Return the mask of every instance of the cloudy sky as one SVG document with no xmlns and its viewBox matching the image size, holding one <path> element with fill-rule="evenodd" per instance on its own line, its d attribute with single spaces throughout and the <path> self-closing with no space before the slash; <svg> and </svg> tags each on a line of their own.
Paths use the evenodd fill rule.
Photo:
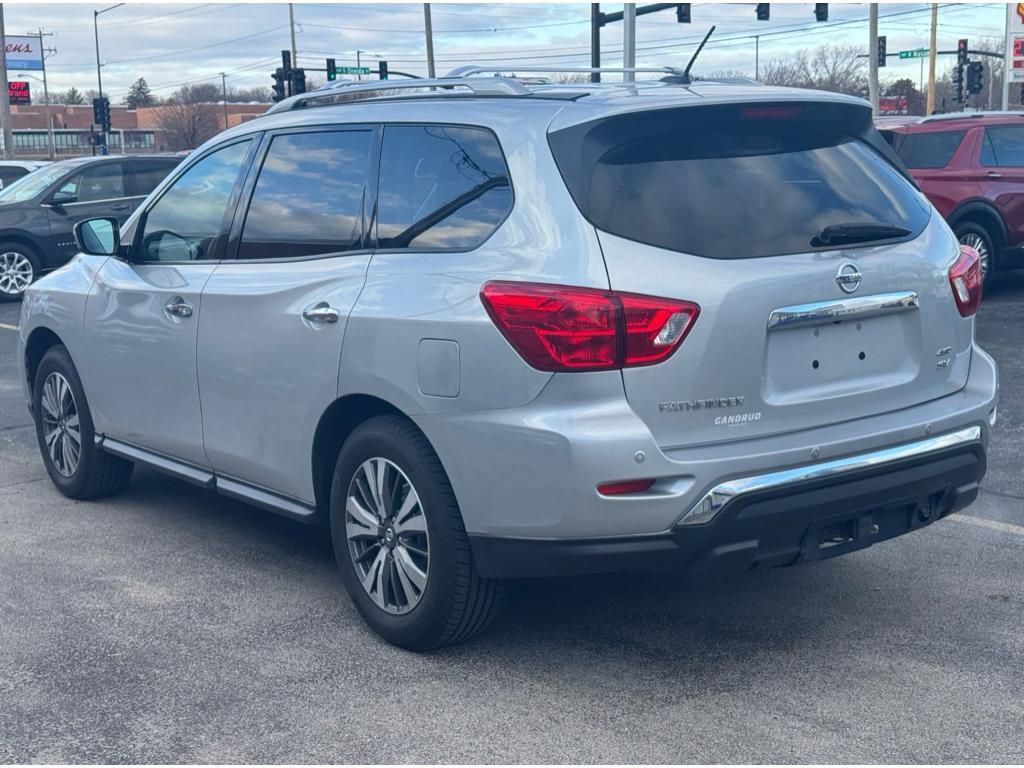
<svg viewBox="0 0 1024 768">
<path fill-rule="evenodd" d="M 229 86 L 271 85 L 270 73 L 289 44 L 287 4 L 127 3 L 99 16 L 104 89 L 117 102 L 134 79 L 144 76 L 157 95 L 165 96 L 185 82 L 220 82 L 219 72 L 227 73 Z M 638 18 L 638 65 L 684 64 L 695 44 L 712 23 L 718 28 L 695 71 L 736 70 L 754 74 L 754 34 L 758 35 L 761 61 L 827 42 L 867 46 L 867 4 L 830 4 L 830 22 L 815 23 L 812 3 L 772 4 L 770 22 L 757 22 L 753 3 L 692 3 L 692 25 L 677 24 L 673 11 Z M 532 4 L 506 3 L 434 4 L 432 8 L 438 73 L 468 62 L 508 67 L 538 65 L 586 66 L 589 62 L 589 5 L 584 3 Z M 340 4 L 294 3 L 299 64 L 323 68 L 325 56 L 335 56 L 339 65 L 354 64 L 358 49 L 365 63 L 387 58 L 391 69 L 425 75 L 422 4 L 344 3 Z M 52 89 L 97 87 L 92 12 L 108 4 L 61 4 L 4 2 L 6 34 L 22 34 L 40 27 L 56 34 L 46 40 L 58 51 L 46 62 Z M 958 38 L 1002 38 L 1005 6 L 998 3 L 943 3 L 939 12 L 939 49 L 954 49 Z M 887 35 L 889 51 L 927 46 L 928 5 L 923 3 L 882 3 L 880 9 L 880 34 Z M 621 23 L 603 30 L 604 63 L 621 63 Z M 883 75 L 918 78 L 920 63 L 890 61 Z M 604 11 L 621 10 L 622 4 L 603 3 Z"/>
</svg>

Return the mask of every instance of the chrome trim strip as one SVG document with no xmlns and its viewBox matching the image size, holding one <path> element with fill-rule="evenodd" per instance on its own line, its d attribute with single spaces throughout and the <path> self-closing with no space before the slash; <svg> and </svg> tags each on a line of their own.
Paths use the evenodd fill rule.
<svg viewBox="0 0 1024 768">
<path fill-rule="evenodd" d="M 878 467 L 935 452 L 979 441 L 981 437 L 981 426 L 971 426 L 957 431 L 915 442 L 819 463 L 758 475 L 728 480 L 713 486 L 673 527 L 685 527 L 708 523 L 735 499 L 741 496 L 807 481 L 833 478 L 860 470 Z"/>
<path fill-rule="evenodd" d="M 918 293 L 911 291 L 903 291 L 783 307 L 771 311 L 768 321 L 768 329 L 787 328 L 853 319 L 862 319 L 919 309 Z"/>
</svg>

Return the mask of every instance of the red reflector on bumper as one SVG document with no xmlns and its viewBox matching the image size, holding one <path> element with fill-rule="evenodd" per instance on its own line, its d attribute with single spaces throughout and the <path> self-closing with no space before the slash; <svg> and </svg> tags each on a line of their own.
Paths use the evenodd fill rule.
<svg viewBox="0 0 1024 768">
<path fill-rule="evenodd" d="M 643 479 L 641 480 L 635 480 L 621 481 L 602 484 L 597 486 L 598 492 L 603 495 L 619 495 L 647 491 L 654 483 L 654 479 Z"/>
</svg>

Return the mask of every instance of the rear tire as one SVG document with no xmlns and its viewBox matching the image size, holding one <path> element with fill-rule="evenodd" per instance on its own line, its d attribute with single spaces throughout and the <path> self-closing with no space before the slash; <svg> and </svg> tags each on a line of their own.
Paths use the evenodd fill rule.
<svg viewBox="0 0 1024 768">
<path fill-rule="evenodd" d="M 957 225 L 954 231 L 957 238 L 960 243 L 971 247 L 978 251 L 981 261 L 984 285 L 988 285 L 998 266 L 995 243 L 995 239 L 984 226 L 974 222 L 964 222 Z"/>
<path fill-rule="evenodd" d="M 464 525 L 452 488 L 438 457 L 422 433 L 405 418 L 389 415 L 372 418 L 354 430 L 339 453 L 332 482 L 330 510 L 332 540 L 343 583 L 357 610 L 371 628 L 389 642 L 409 650 L 426 651 L 466 640 L 483 630 L 498 612 L 503 586 L 498 580 L 482 579 L 474 565 Z M 374 480 L 384 477 L 375 493 Z"/>
<path fill-rule="evenodd" d="M 33 409 L 38 443 L 49 476 L 59 491 L 70 498 L 85 500 L 116 494 L 126 486 L 132 474 L 134 463 L 103 452 L 95 444 L 95 433 L 87 400 L 75 367 L 65 347 L 57 344 L 45 353 L 36 372 L 33 394 Z"/>
<path fill-rule="evenodd" d="M 0 246 L 0 301 L 16 301 L 21 299 L 25 289 L 40 276 L 41 263 L 36 253 L 22 244 L 13 242 L 2 242 Z"/>
</svg>

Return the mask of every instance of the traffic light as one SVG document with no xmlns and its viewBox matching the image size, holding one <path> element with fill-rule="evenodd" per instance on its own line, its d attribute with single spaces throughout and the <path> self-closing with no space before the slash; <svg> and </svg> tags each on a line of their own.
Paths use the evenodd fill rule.
<svg viewBox="0 0 1024 768">
<path fill-rule="evenodd" d="M 758 3 L 756 6 L 756 18 L 760 21 L 768 21 L 770 18 L 770 3 Z"/>
<path fill-rule="evenodd" d="M 333 81 L 337 79 L 337 73 L 336 60 L 332 58 L 328 58 L 326 61 L 326 73 L 328 81 Z"/>
<path fill-rule="evenodd" d="M 981 61 L 973 61 L 968 64 L 966 81 L 968 94 L 975 94 L 979 93 L 983 90 L 984 68 Z"/>
<path fill-rule="evenodd" d="M 301 68 L 295 68 L 290 71 L 291 81 L 291 95 L 298 95 L 306 92 L 305 70 Z"/>
<path fill-rule="evenodd" d="M 691 23 L 691 3 L 683 3 L 681 4 L 677 4 L 676 8 L 677 14 L 677 23 Z"/>
<path fill-rule="evenodd" d="M 98 97 L 93 99 L 93 113 L 94 123 L 99 126 L 105 132 L 110 132 L 110 106 L 108 97 Z"/>
<path fill-rule="evenodd" d="M 388 80 L 388 62 L 385 60 L 378 60 L 378 75 L 380 80 Z"/>
<path fill-rule="evenodd" d="M 954 68 L 953 77 L 953 97 L 956 102 L 961 103 L 965 102 L 964 91 L 964 70 L 965 68 L 963 64 L 959 64 Z"/>
<path fill-rule="evenodd" d="M 887 43 L 886 36 L 878 36 L 877 41 L 877 63 L 878 67 L 882 67 L 886 66 L 886 45 Z"/>
<path fill-rule="evenodd" d="M 279 102 L 286 98 L 285 77 L 285 70 L 282 68 L 278 68 L 273 74 L 274 84 L 272 88 L 273 92 L 272 101 Z"/>
<path fill-rule="evenodd" d="M 815 3 L 814 10 L 816 21 L 821 22 L 828 22 L 828 3 Z"/>
<path fill-rule="evenodd" d="M 968 39 L 959 39 L 957 47 L 957 65 L 963 65 L 968 63 Z"/>
</svg>

